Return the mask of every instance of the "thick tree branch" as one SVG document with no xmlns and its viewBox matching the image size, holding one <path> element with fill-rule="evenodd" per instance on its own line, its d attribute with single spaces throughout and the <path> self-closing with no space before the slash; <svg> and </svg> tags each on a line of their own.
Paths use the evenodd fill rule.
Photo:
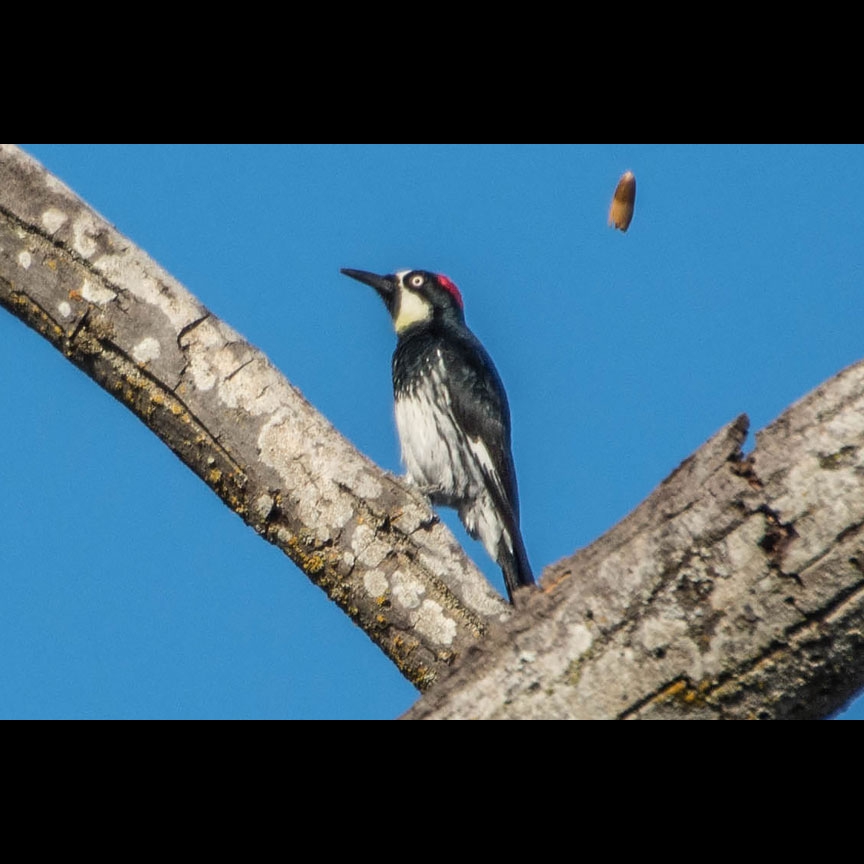
<svg viewBox="0 0 864 864">
<path fill-rule="evenodd" d="M 280 548 L 369 634 L 418 688 L 428 687 L 457 655 L 464 652 L 511 613 L 420 496 L 362 456 L 323 419 L 256 348 L 215 317 L 169 275 L 27 155 L 12 145 L 0 145 L 0 303 L 41 335 L 139 417 L 252 528 Z"/>
<path fill-rule="evenodd" d="M 757 448 L 747 459 L 741 453 L 748 422 L 743 416 L 715 436 L 687 461 L 626 519 L 585 550 L 545 571 L 546 595 L 534 598 L 503 631 L 408 713 L 407 718 L 793 718 L 824 718 L 842 708 L 864 685 L 864 363 L 859 362 L 807 396 L 757 436 Z"/>
</svg>

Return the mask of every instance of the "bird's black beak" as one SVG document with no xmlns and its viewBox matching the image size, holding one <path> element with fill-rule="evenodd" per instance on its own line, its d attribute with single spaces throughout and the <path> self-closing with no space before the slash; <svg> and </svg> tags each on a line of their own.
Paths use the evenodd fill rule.
<svg viewBox="0 0 864 864">
<path fill-rule="evenodd" d="M 397 293 L 397 286 L 394 277 L 390 276 L 380 276 L 366 271 L 351 269 L 341 269 L 341 273 L 367 285 L 373 287 L 382 299 L 389 310 L 391 310 Z"/>
</svg>

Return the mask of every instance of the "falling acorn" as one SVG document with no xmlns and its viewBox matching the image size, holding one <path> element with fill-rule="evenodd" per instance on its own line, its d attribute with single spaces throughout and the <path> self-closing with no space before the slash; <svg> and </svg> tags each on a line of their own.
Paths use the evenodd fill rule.
<svg viewBox="0 0 864 864">
<path fill-rule="evenodd" d="M 631 171 L 627 171 L 622 176 L 617 184 L 610 208 L 609 215 L 609 225 L 623 232 L 627 231 L 632 220 L 634 212 L 636 195 L 636 181 L 635 176 Z"/>
</svg>

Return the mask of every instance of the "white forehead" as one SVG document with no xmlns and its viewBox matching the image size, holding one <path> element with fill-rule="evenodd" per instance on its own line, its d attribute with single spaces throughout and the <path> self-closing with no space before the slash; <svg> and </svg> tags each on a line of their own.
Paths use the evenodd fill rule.
<svg viewBox="0 0 864 864">
<path fill-rule="evenodd" d="M 399 283 L 400 284 L 404 284 L 404 277 L 408 275 L 411 271 L 409 268 L 404 270 L 396 271 L 395 275 Z"/>
</svg>

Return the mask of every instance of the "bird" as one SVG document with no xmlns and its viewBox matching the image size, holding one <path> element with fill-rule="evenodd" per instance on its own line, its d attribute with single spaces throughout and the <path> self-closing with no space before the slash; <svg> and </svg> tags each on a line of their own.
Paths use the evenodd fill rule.
<svg viewBox="0 0 864 864">
<path fill-rule="evenodd" d="M 504 386 L 490 355 L 466 324 L 462 294 L 449 277 L 424 270 L 402 270 L 386 276 L 355 269 L 341 269 L 341 273 L 375 289 L 389 311 L 397 337 L 392 366 L 396 424 L 408 481 L 426 494 L 432 504 L 454 508 L 471 538 L 479 539 L 490 556 L 500 565 L 511 604 L 518 588 L 536 584 L 520 530 L 517 482 L 511 446 L 511 424 L 509 406 Z"/>
</svg>

